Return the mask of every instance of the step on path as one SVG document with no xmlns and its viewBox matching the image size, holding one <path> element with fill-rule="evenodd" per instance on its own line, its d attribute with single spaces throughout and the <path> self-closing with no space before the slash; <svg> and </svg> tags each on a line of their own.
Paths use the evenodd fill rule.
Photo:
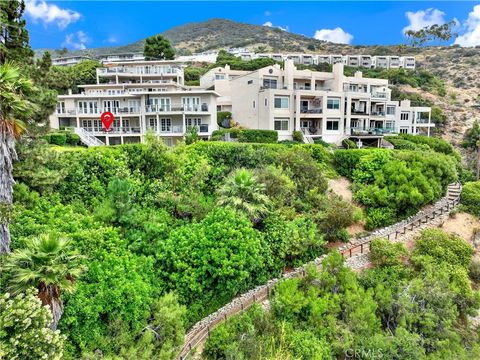
<svg viewBox="0 0 480 360">
<path fill-rule="evenodd" d="M 460 183 L 453 183 L 448 186 L 446 195 L 425 211 L 421 210 L 415 215 L 389 227 L 378 230 L 367 236 L 353 241 L 337 249 L 346 259 L 346 265 L 357 271 L 369 265 L 369 244 L 373 239 L 386 238 L 392 242 L 400 241 L 418 231 L 437 223 L 452 211 L 459 204 L 462 187 Z M 304 277 L 306 266 L 312 264 L 320 268 L 323 260 L 327 255 L 322 256 L 288 273 L 284 274 L 279 278 L 271 279 L 266 283 L 239 296 L 215 312 L 209 315 L 195 324 L 186 335 L 184 344 L 177 358 L 179 360 L 185 360 L 190 353 L 209 336 L 210 331 L 233 315 L 241 313 L 249 308 L 255 303 L 261 304 L 267 300 L 274 286 L 281 280 L 296 277 Z"/>
</svg>

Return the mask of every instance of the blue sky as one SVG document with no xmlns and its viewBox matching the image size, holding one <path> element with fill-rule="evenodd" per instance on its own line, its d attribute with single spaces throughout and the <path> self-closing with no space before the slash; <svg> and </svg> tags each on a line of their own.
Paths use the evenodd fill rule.
<svg viewBox="0 0 480 360">
<path fill-rule="evenodd" d="M 396 44 L 406 42 L 402 32 L 407 27 L 415 29 L 435 23 L 440 23 L 454 19 L 458 21 L 457 31 L 461 36 L 455 41 L 463 46 L 480 45 L 480 2 L 441 1 L 407 2 L 380 1 L 370 2 L 292 2 L 282 1 L 256 2 L 252 1 L 244 2 L 225 1 L 221 2 L 206 2 L 122 1 L 60 1 L 26 0 L 27 9 L 25 14 L 33 48 L 61 48 L 65 46 L 70 49 L 88 48 L 112 45 L 124 45 L 188 22 L 196 22 L 214 18 L 224 18 L 247 23 L 269 26 L 277 26 L 292 32 L 330 41 L 362 45 L 383 44 Z"/>
</svg>

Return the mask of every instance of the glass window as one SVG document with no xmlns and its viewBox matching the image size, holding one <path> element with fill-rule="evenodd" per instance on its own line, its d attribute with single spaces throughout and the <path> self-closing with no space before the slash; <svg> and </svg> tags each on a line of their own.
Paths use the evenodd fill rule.
<svg viewBox="0 0 480 360">
<path fill-rule="evenodd" d="M 401 115 L 401 120 L 408 120 L 409 118 L 409 113 L 407 112 L 402 112 Z"/>
<path fill-rule="evenodd" d="M 387 106 L 387 114 L 390 115 L 394 115 L 395 113 L 395 106 Z"/>
<path fill-rule="evenodd" d="M 400 131 L 400 133 L 405 134 L 409 133 L 408 132 L 408 128 L 401 128 Z"/>
<path fill-rule="evenodd" d="M 224 80 L 225 78 L 225 74 L 216 74 L 215 77 L 216 80 Z"/>
<path fill-rule="evenodd" d="M 277 108 L 284 109 L 288 109 L 289 105 L 289 98 L 287 97 L 275 97 L 274 102 L 274 107 Z"/>
<path fill-rule="evenodd" d="M 328 98 L 327 101 L 327 109 L 339 109 L 340 105 L 340 99 L 336 98 Z"/>
<path fill-rule="evenodd" d="M 327 120 L 326 125 L 326 129 L 332 131 L 338 131 L 339 129 L 339 120 Z"/>
<path fill-rule="evenodd" d="M 270 79 L 267 78 L 263 79 L 263 87 L 265 88 L 276 89 L 277 87 L 277 79 Z"/>
<path fill-rule="evenodd" d="M 274 121 L 274 130 L 279 131 L 288 131 L 289 127 L 289 119 L 287 118 L 276 118 Z"/>
<path fill-rule="evenodd" d="M 171 130 L 171 119 L 169 118 L 162 118 L 161 121 L 161 131 L 164 132 L 170 132 Z"/>
</svg>

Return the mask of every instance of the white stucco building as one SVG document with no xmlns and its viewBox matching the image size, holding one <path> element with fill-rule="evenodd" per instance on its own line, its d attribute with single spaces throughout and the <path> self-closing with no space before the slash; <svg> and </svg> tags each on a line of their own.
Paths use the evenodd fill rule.
<svg viewBox="0 0 480 360">
<path fill-rule="evenodd" d="M 310 143 L 316 138 L 332 143 L 340 144 L 343 139 L 348 138 L 363 144 L 380 145 L 384 135 L 398 133 L 421 134 L 430 135 L 430 130 L 434 125 L 431 121 L 431 109 L 427 107 L 412 107 L 408 100 L 400 102 L 391 100 L 391 91 L 388 87 L 388 79 L 363 78 L 362 73 L 358 72 L 352 77 L 343 76 L 343 62 L 334 63 L 333 72 L 319 72 L 308 70 L 298 70 L 292 60 L 287 60 L 283 69 L 278 65 L 269 66 L 252 72 L 242 71 L 232 71 L 228 67 L 211 69 L 200 82 L 207 88 L 218 92 L 222 100 L 221 109 L 231 109 L 233 120 L 246 127 L 255 129 L 278 130 L 279 139 L 291 139 L 294 131 L 302 131 L 306 140 Z"/>
<path fill-rule="evenodd" d="M 59 95 L 57 109 L 50 119 L 51 128 L 74 128 L 76 133 L 82 137 L 82 141 L 90 145 L 117 144 L 141 142 L 148 131 L 152 131 L 158 136 L 162 137 L 169 146 L 182 139 L 188 127 L 196 126 L 201 137 L 208 138 L 217 127 L 216 115 L 217 93 L 212 90 L 206 90 L 199 87 L 185 87 L 182 63 L 177 61 L 129 61 L 106 64 L 104 68 L 97 69 L 97 83 L 92 85 L 82 85 L 80 94 Z M 103 127 L 100 116 L 105 111 L 113 113 L 115 117 L 111 130 L 107 132 Z"/>
</svg>

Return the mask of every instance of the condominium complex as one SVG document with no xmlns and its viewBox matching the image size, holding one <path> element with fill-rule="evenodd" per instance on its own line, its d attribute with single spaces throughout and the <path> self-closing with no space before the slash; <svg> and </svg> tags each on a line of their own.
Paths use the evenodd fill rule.
<svg viewBox="0 0 480 360">
<path fill-rule="evenodd" d="M 229 66 L 212 68 L 200 78 L 200 86 L 190 87 L 184 85 L 183 63 L 179 61 L 126 61 L 106 64 L 104 68 L 97 69 L 97 84 L 80 86 L 82 93 L 76 94 L 60 95 L 56 113 L 51 116 L 51 127 L 56 128 L 73 127 L 87 145 L 118 144 L 142 141 L 148 130 L 163 138 L 167 144 L 173 145 L 183 138 L 188 128 L 196 126 L 202 138 L 208 138 L 217 127 L 217 111 L 230 111 L 234 121 L 247 128 L 278 131 L 280 140 L 292 139 L 293 131 L 302 131 L 305 142 L 312 142 L 316 139 L 338 144 L 348 137 L 360 145 L 381 146 L 385 135 L 400 133 L 429 135 L 433 126 L 430 107 L 413 107 L 407 99 L 400 102 L 391 100 L 391 92 L 386 79 L 364 78 L 359 70 L 352 77 L 344 76 L 344 61 L 333 64 L 333 72 L 322 72 L 297 69 L 293 59 L 286 59 L 282 68 L 277 64 L 254 71 L 233 70 Z M 107 111 L 113 113 L 116 118 L 110 131 L 105 131 L 99 115 Z"/>
<path fill-rule="evenodd" d="M 206 88 L 218 92 L 223 103 L 216 105 L 221 110 L 231 109 L 233 120 L 246 127 L 256 129 L 278 130 L 280 140 L 291 139 L 294 131 L 302 131 L 307 142 L 311 142 L 317 138 L 332 143 L 340 144 L 343 139 L 349 138 L 361 144 L 379 146 L 385 134 L 402 133 L 430 135 L 430 130 L 434 125 L 431 121 L 431 109 L 427 107 L 412 107 L 407 99 L 401 102 L 391 100 L 391 91 L 388 87 L 388 79 L 363 78 L 362 73 L 358 72 L 352 77 L 344 76 L 343 71 L 344 66 L 342 62 L 334 64 L 332 72 L 319 72 L 308 70 L 298 70 L 292 60 L 287 60 L 282 68 L 278 64 L 250 72 L 231 71 L 229 67 L 212 69 L 204 75 L 200 82 Z"/>
<path fill-rule="evenodd" d="M 137 142 L 141 142 L 148 130 L 163 138 L 168 145 L 173 145 L 183 138 L 188 128 L 193 126 L 197 127 L 200 137 L 208 138 L 217 127 L 216 114 L 216 99 L 218 95 L 215 91 L 194 87 L 184 87 L 183 64 L 177 61 L 127 61 L 107 64 L 104 68 L 97 69 L 97 83 L 92 85 L 82 85 L 80 94 L 59 95 L 56 112 L 50 117 L 51 128 L 74 128 L 86 145 L 110 145 Z M 103 112 L 111 112 L 115 117 L 112 127 L 106 131 L 100 117 Z"/>
<path fill-rule="evenodd" d="M 345 65 L 353 67 L 380 68 L 396 68 L 415 69 L 415 57 L 411 56 L 382 56 L 360 55 L 318 54 L 294 53 L 290 54 L 280 53 L 256 53 L 243 48 L 236 48 L 227 50 L 232 54 L 246 61 L 261 58 L 270 58 L 279 62 L 283 62 L 287 60 L 292 60 L 294 64 L 311 65 L 317 65 L 322 63 L 333 64 L 341 62 Z M 120 54 L 113 54 L 101 55 L 94 57 L 80 56 L 76 56 L 57 58 L 52 59 L 52 64 L 58 66 L 69 66 L 74 65 L 86 59 L 95 59 L 105 64 L 107 63 L 125 61 L 144 61 L 145 57 L 140 53 L 124 53 Z M 178 56 L 177 60 L 184 62 L 200 62 L 215 63 L 218 55 L 218 51 L 214 50 L 204 52 L 185 56 Z"/>
</svg>

